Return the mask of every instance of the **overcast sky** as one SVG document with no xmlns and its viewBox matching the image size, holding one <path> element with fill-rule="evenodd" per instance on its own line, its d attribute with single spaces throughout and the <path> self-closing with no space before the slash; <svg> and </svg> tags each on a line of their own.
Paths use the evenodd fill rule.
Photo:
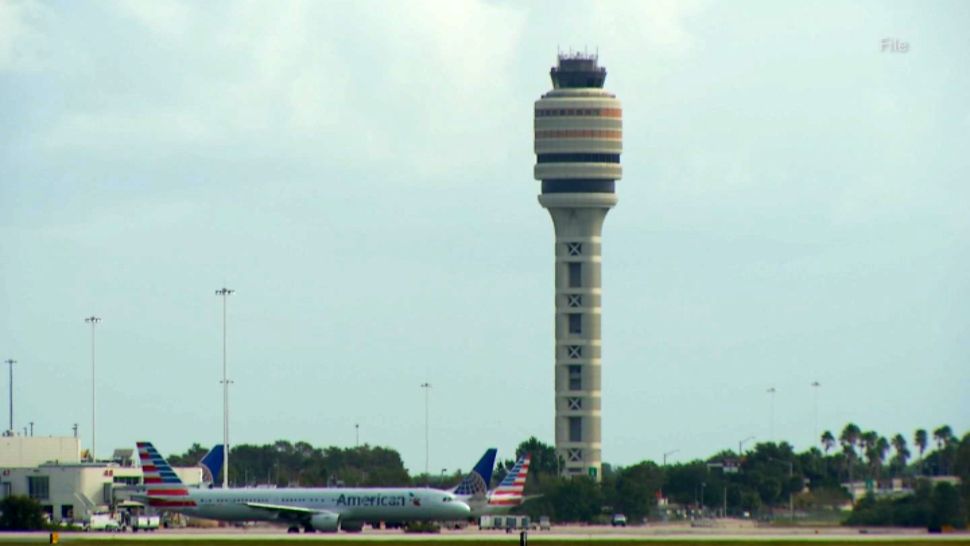
<svg viewBox="0 0 970 546">
<path fill-rule="evenodd" d="M 625 466 L 676 449 L 671 461 L 706 456 L 748 438 L 786 440 L 804 450 L 816 436 L 812 381 L 818 381 L 818 428 L 838 431 L 849 420 L 885 435 L 948 424 L 961 433 L 970 429 L 970 69 L 970 4 L 963 2 L 297 2 L 5 2 L 0 4 L 0 358 L 15 358 L 16 428 L 33 421 L 37 435 L 69 435 L 77 422 L 85 446 L 90 439 L 90 314 L 104 318 L 97 331 L 98 453 L 149 438 L 166 454 L 221 440 L 221 285 L 233 288 L 228 311 L 232 443 L 304 440 L 317 445 L 353 446 L 358 423 L 361 442 L 398 448 L 409 470 L 424 471 L 424 393 L 418 385 L 430 381 L 430 469 L 468 469 L 490 445 L 506 458 L 529 435 L 553 443 L 553 230 L 532 176 L 532 106 L 546 89 L 558 49 L 596 50 L 624 110 L 624 176 L 603 233 L 603 461 Z"/>
</svg>

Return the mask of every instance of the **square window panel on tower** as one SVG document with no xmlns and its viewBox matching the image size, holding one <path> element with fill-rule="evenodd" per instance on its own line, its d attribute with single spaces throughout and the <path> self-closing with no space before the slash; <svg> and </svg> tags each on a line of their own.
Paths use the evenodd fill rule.
<svg viewBox="0 0 970 546">
<path fill-rule="evenodd" d="M 577 462 L 582 461 L 582 449 L 567 449 L 567 457 L 569 462 Z"/>
<path fill-rule="evenodd" d="M 581 345 L 568 345 L 567 348 L 567 354 L 569 358 L 581 358 L 583 353 Z"/>
<path fill-rule="evenodd" d="M 580 256 L 582 253 L 582 243 L 576 242 L 566 243 L 567 247 L 567 251 L 569 256 Z"/>
<path fill-rule="evenodd" d="M 568 295 L 567 301 L 568 307 L 573 308 L 577 308 L 582 306 L 582 296 L 577 294 Z"/>
<path fill-rule="evenodd" d="M 567 398 L 567 405 L 569 410 L 582 410 L 582 398 L 576 397 Z"/>
</svg>

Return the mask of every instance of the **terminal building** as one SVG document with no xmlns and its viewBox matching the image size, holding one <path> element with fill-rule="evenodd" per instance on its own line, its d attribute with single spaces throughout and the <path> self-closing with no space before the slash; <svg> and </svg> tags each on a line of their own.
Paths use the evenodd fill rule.
<svg viewBox="0 0 970 546">
<path fill-rule="evenodd" d="M 80 522 L 89 520 L 91 515 L 97 513 L 112 513 L 127 507 L 141 507 L 140 503 L 131 499 L 131 495 L 143 484 L 143 476 L 134 449 L 117 449 L 110 461 L 89 462 L 82 460 L 79 439 L 74 437 L 51 437 L 5 436 L 0 439 L 0 499 L 13 495 L 30 497 L 38 502 L 52 522 Z M 189 486 L 200 486 L 203 481 L 203 467 L 174 468 L 181 480 Z"/>
</svg>

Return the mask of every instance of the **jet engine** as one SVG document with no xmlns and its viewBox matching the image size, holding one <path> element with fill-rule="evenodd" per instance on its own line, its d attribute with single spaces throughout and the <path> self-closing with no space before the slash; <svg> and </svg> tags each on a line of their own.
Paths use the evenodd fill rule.
<svg viewBox="0 0 970 546">
<path fill-rule="evenodd" d="M 311 517 L 310 524 L 315 530 L 323 532 L 337 532 L 339 525 L 339 515 L 332 513 L 318 513 Z"/>
</svg>

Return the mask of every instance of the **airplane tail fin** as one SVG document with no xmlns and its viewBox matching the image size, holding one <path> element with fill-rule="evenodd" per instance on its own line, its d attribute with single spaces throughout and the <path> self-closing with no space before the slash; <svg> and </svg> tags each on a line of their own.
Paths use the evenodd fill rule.
<svg viewBox="0 0 970 546">
<path fill-rule="evenodd" d="M 470 497 L 484 497 L 487 493 L 491 478 L 497 451 L 495 448 L 489 448 L 483 455 L 470 473 L 465 476 L 462 480 L 451 492 L 457 495 L 466 495 Z"/>
<path fill-rule="evenodd" d="M 517 506 L 523 502 L 525 485 L 528 473 L 531 458 L 530 454 L 523 454 L 516 462 L 515 464 L 499 485 L 489 496 L 488 505 L 495 507 L 504 507 Z"/>
<path fill-rule="evenodd" d="M 149 505 L 155 507 L 176 507 L 195 506 L 195 502 L 190 499 L 188 489 L 168 463 L 154 447 L 150 442 L 138 442 L 137 447 L 144 478 L 144 484 Z"/>
<path fill-rule="evenodd" d="M 223 444 L 216 444 L 202 459 L 199 464 L 203 469 L 203 482 L 211 484 L 218 478 L 222 469 L 223 459 L 223 453 L 224 449 Z"/>
</svg>

